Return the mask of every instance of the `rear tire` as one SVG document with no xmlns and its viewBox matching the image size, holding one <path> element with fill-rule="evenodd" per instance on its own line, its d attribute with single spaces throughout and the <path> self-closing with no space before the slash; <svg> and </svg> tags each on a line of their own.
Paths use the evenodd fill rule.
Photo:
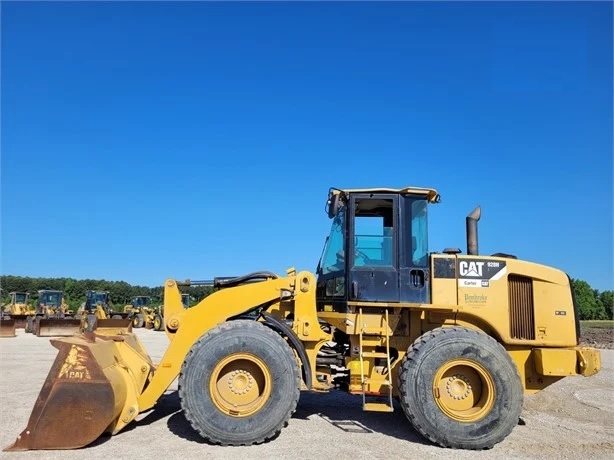
<svg viewBox="0 0 614 460">
<path fill-rule="evenodd" d="M 192 347 L 183 364 L 179 378 L 179 396 L 185 416 L 191 425 L 203 438 L 211 443 L 225 445 L 244 445 L 259 444 L 276 437 L 286 425 L 294 412 L 300 395 L 300 372 L 294 353 L 286 341 L 277 333 L 256 321 L 246 320 L 234 320 L 220 325 L 205 333 Z"/>
<path fill-rule="evenodd" d="M 405 414 L 416 430 L 429 440 L 443 447 L 466 449 L 489 449 L 506 438 L 518 423 L 523 401 L 523 388 L 517 367 L 505 349 L 493 338 L 481 332 L 461 327 L 447 327 L 432 330 L 419 337 L 409 349 L 401 364 L 398 381 L 401 405 Z"/>
</svg>

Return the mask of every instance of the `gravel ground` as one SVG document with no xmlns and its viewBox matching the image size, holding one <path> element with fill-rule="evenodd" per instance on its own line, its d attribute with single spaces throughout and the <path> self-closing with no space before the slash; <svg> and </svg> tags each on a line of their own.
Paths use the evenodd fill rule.
<svg viewBox="0 0 614 460">
<path fill-rule="evenodd" d="M 86 455 L 88 459 L 107 459 L 113 457 L 143 459 L 162 454 L 168 459 L 213 457 L 218 459 L 233 458 L 281 458 L 306 459 L 335 457 L 343 459 L 387 459 L 396 457 L 429 459 L 442 458 L 468 459 L 491 458 L 535 459 L 614 459 L 614 350 L 602 350 L 603 370 L 591 378 L 570 377 L 556 383 L 540 393 L 526 397 L 522 417 L 525 424 L 519 424 L 508 438 L 491 450 L 481 452 L 453 451 L 431 445 L 413 430 L 397 405 L 393 414 L 362 412 L 360 398 L 337 392 L 324 395 L 302 394 L 296 414 L 278 438 L 264 445 L 248 447 L 224 448 L 203 443 L 193 431 L 181 413 L 175 382 L 153 411 L 143 414 L 125 430 L 112 437 L 104 436 L 87 448 L 73 451 L 37 451 L 1 453 L 1 459 L 81 459 Z M 38 338 L 19 329 L 17 338 L 0 338 L 0 397 L 1 417 L 0 443 L 2 448 L 12 443 L 26 425 L 34 403 L 56 354 L 48 338 Z M 168 343 L 165 333 L 137 328 L 138 334 L 155 362 L 160 359 Z M 80 428 L 67 423 L 66 433 Z"/>
</svg>

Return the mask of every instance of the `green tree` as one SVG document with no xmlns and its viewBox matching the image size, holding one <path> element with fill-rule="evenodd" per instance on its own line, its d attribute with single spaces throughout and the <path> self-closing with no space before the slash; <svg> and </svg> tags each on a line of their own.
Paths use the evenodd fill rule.
<svg viewBox="0 0 614 460">
<path fill-rule="evenodd" d="M 586 281 L 574 279 L 572 283 L 578 305 L 580 320 L 599 320 L 608 318 L 603 304 L 600 300 L 596 292 Z"/>
<path fill-rule="evenodd" d="M 614 319 L 614 291 L 610 290 L 600 292 L 599 299 L 604 308 L 606 315 L 606 319 L 610 319 L 610 320 Z"/>
</svg>

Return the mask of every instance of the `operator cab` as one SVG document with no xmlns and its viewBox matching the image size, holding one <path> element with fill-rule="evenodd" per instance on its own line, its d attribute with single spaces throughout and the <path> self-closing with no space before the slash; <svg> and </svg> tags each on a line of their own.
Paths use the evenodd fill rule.
<svg viewBox="0 0 614 460">
<path fill-rule="evenodd" d="M 428 203 L 439 203 L 440 197 L 436 190 L 411 187 L 403 189 L 368 189 L 348 190 L 330 189 L 326 209 L 327 213 L 333 220 L 317 270 L 317 309 L 342 312 L 348 311 L 348 302 L 387 302 L 426 303 L 430 302 L 427 209 Z"/>
<path fill-rule="evenodd" d="M 54 290 L 38 290 L 38 297 L 36 309 L 36 315 L 45 314 L 46 309 L 50 309 L 53 311 L 59 311 L 62 305 L 63 299 L 63 292 Z"/>
<path fill-rule="evenodd" d="M 39 293 L 39 297 L 38 304 L 43 306 L 54 307 L 60 307 L 63 299 L 63 295 L 62 291 L 48 290 L 40 290 Z"/>
<path fill-rule="evenodd" d="M 95 309 L 97 305 L 101 305 L 101 306 L 106 313 L 109 313 L 109 295 L 108 291 L 90 291 L 92 290 L 86 292 L 86 300 L 85 309 L 89 311 Z"/>
<path fill-rule="evenodd" d="M 151 298 L 147 296 L 137 296 L 132 299 L 132 306 L 136 308 L 140 308 L 149 306 L 151 303 Z"/>
<path fill-rule="evenodd" d="M 28 302 L 29 294 L 24 292 L 12 292 L 10 293 L 9 294 L 11 299 L 11 303 L 14 304 L 25 304 Z"/>
</svg>

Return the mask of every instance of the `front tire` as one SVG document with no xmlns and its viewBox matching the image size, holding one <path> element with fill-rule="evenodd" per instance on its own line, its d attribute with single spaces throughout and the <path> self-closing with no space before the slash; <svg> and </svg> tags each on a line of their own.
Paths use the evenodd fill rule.
<svg viewBox="0 0 614 460">
<path fill-rule="evenodd" d="M 296 408 L 300 393 L 300 373 L 294 353 L 288 344 L 280 335 L 258 322 L 249 320 L 235 320 L 221 324 L 203 335 L 192 347 L 183 364 L 179 378 L 179 396 L 186 419 L 201 436 L 211 443 L 225 445 L 245 445 L 258 444 L 274 438 L 287 424 Z"/>
<path fill-rule="evenodd" d="M 143 314 L 137 314 L 133 317 L 132 324 L 134 328 L 142 328 L 145 322 Z"/>
<path fill-rule="evenodd" d="M 88 314 L 85 321 L 85 331 L 88 332 L 93 332 L 95 328 L 97 320 L 97 317 L 93 314 Z"/>
<path fill-rule="evenodd" d="M 416 430 L 429 440 L 443 447 L 466 449 L 489 449 L 507 437 L 518 423 L 523 401 L 523 389 L 518 369 L 505 349 L 493 338 L 479 331 L 461 327 L 436 328 L 424 334 L 415 341 L 402 361 L 398 380 L 401 405 L 405 414 Z"/>
<path fill-rule="evenodd" d="M 153 325 L 154 330 L 157 331 L 161 331 L 163 328 L 163 319 L 161 315 L 157 314 L 156 314 L 154 318 Z"/>
<path fill-rule="evenodd" d="M 25 333 L 33 333 L 34 331 L 34 323 L 35 317 L 33 316 L 28 316 L 28 317 L 26 320 L 26 325 L 24 329 L 25 331 Z"/>
</svg>

